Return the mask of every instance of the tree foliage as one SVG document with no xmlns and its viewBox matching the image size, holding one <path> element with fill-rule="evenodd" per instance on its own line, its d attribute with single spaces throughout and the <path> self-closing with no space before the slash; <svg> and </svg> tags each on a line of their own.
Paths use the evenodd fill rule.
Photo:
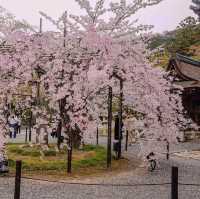
<svg viewBox="0 0 200 199">
<path fill-rule="evenodd" d="M 105 0 L 98 0 L 93 8 L 91 4 L 88 0 L 76 0 L 80 7 L 85 10 L 86 15 L 80 16 L 70 15 L 66 12 L 56 21 L 41 11 L 42 16 L 49 20 L 57 27 L 60 32 L 46 32 L 37 34 L 23 31 L 15 31 L 6 36 L 5 41 L 7 45 L 11 46 L 11 50 L 7 51 L 0 55 L 0 70 L 1 92 L 6 95 L 8 89 L 13 93 L 20 83 L 26 84 L 33 81 L 33 75 L 39 68 L 46 72 L 40 78 L 40 82 L 45 88 L 45 95 L 49 101 L 49 105 L 56 111 L 62 122 L 63 130 L 67 138 L 69 132 L 76 133 L 76 128 L 80 129 L 84 138 L 88 136 L 97 125 L 93 125 L 98 121 L 99 113 L 106 110 L 107 92 L 101 95 L 101 91 L 108 88 L 108 86 L 112 86 L 114 95 L 119 94 L 119 78 L 124 82 L 123 92 L 124 104 L 130 107 L 137 112 L 141 113 L 144 117 L 136 119 L 136 127 L 143 122 L 142 130 L 146 138 L 150 140 L 165 140 L 174 141 L 181 129 L 190 124 L 192 122 L 183 117 L 183 109 L 180 96 L 181 92 L 179 88 L 172 85 L 170 79 L 166 79 L 167 74 L 161 69 L 153 67 L 146 59 L 147 52 L 144 44 L 138 35 L 141 30 L 145 30 L 150 26 L 135 26 L 135 21 L 131 21 L 131 16 L 141 8 L 159 3 L 162 0 L 142 0 L 129 3 L 125 0 L 122 0 L 117 3 L 111 3 L 108 8 L 104 6 Z M 104 20 L 104 15 L 109 12 L 113 15 L 109 20 Z M 34 111 L 39 112 L 43 111 L 42 115 L 47 113 L 41 109 Z"/>
<path fill-rule="evenodd" d="M 200 0 L 192 0 L 193 5 L 190 6 L 190 7 L 193 11 L 198 17 L 200 21 Z"/>
<path fill-rule="evenodd" d="M 187 55 L 192 55 L 192 52 L 190 52 L 189 48 L 193 45 L 198 43 L 200 38 L 200 27 L 196 20 L 192 17 L 188 17 L 181 21 L 175 32 L 175 34 L 173 38 L 169 41 L 166 43 L 166 47 L 171 54 L 179 53 Z"/>
</svg>

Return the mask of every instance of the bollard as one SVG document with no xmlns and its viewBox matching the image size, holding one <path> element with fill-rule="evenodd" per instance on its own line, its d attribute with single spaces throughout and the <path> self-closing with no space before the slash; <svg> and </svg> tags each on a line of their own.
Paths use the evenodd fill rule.
<svg viewBox="0 0 200 199">
<path fill-rule="evenodd" d="M 171 182 L 171 199 L 178 199 L 178 167 L 172 167 L 172 171 Z"/>
<path fill-rule="evenodd" d="M 15 186 L 14 199 L 20 199 L 20 192 L 21 178 L 21 167 L 22 163 L 21 160 L 17 160 L 16 163 L 16 169 L 15 182 Z"/>
</svg>

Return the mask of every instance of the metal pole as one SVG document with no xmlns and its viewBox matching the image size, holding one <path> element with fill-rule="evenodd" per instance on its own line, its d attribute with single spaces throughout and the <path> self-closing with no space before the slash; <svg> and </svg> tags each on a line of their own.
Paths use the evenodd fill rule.
<svg viewBox="0 0 200 199">
<path fill-rule="evenodd" d="M 15 182 L 15 186 L 14 199 L 20 199 L 20 192 L 21 178 L 21 164 L 22 164 L 21 160 L 17 160 L 16 163 L 16 169 Z"/>
<path fill-rule="evenodd" d="M 112 131 L 112 88 L 110 87 L 109 86 L 108 102 L 108 133 L 107 148 L 107 168 L 110 168 L 111 166 L 111 162 L 112 156 L 111 151 L 111 147 Z"/>
<path fill-rule="evenodd" d="M 129 134 L 127 129 L 126 134 L 126 140 L 125 149 L 127 152 L 128 148 L 128 136 Z"/>
<path fill-rule="evenodd" d="M 119 140 L 118 155 L 118 159 L 122 158 L 121 157 L 121 149 L 122 135 L 122 107 L 123 93 L 123 82 L 121 78 L 120 80 L 120 102 L 119 107 L 120 105 L 119 110 L 120 108 L 119 113 Z"/>
<path fill-rule="evenodd" d="M 99 143 L 99 130 L 97 125 L 96 139 L 96 145 L 100 144 Z"/>
<path fill-rule="evenodd" d="M 171 182 L 171 199 L 178 199 L 178 167 L 172 167 L 172 171 Z"/>
</svg>

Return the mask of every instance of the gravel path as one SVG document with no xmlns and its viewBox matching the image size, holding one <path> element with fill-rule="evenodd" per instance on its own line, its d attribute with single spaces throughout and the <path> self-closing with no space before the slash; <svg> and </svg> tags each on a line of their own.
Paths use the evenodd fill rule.
<svg viewBox="0 0 200 199">
<path fill-rule="evenodd" d="M 77 199 L 81 198 L 94 199 L 130 199 L 170 199 L 170 185 L 158 186 L 134 186 L 130 187 L 118 186 L 104 186 L 74 185 L 59 183 L 51 183 L 47 182 L 35 181 L 23 179 L 21 189 L 21 199 Z M 139 168 L 133 171 L 126 172 L 108 179 L 109 178 L 100 178 L 96 180 L 96 183 L 116 183 L 127 184 L 150 183 L 161 183 L 170 182 L 170 170 L 169 166 L 174 165 L 179 166 L 179 181 L 186 183 L 200 183 L 200 174 L 199 167 L 195 165 L 188 165 L 185 161 L 184 164 L 176 162 L 172 159 L 169 163 L 161 163 L 161 167 L 157 171 L 153 173 L 149 173 L 143 168 Z M 0 178 L 0 199 L 13 199 L 14 189 L 14 178 Z M 200 199 L 200 187 L 180 186 L 179 189 L 179 199 Z"/>
<path fill-rule="evenodd" d="M 86 199 L 149 199 L 170 199 L 170 185 L 156 186 L 103 186 L 91 185 L 93 186 L 85 185 L 75 185 L 63 183 L 52 183 L 23 179 L 21 187 L 21 199 Z M 171 166 L 179 166 L 179 182 L 184 183 L 193 183 L 200 184 L 200 161 L 190 159 L 186 159 L 171 155 L 169 161 L 161 160 L 159 168 L 154 173 L 149 173 L 146 168 L 140 167 L 136 169 L 121 173 L 115 176 L 104 176 L 89 180 L 83 180 L 83 183 L 117 184 L 136 184 L 157 183 L 169 183 L 171 178 Z M 0 180 L 0 199 L 13 199 L 14 191 L 14 179 L 1 177 Z M 200 186 L 179 186 L 179 199 L 200 199 Z M 188 150 L 200 149 L 200 141 L 194 141 L 196 142 L 185 143 L 170 146 L 170 151 L 173 152 Z M 129 148 L 128 154 L 123 153 L 130 158 L 138 154 L 138 145 L 136 144 Z M 106 138 L 100 138 L 100 144 L 106 145 Z"/>
<path fill-rule="evenodd" d="M 170 199 L 170 185 L 156 186 L 113 186 L 81 185 L 75 185 L 63 183 L 52 183 L 23 179 L 21 187 L 21 199 L 83 199 L 130 199 Z M 200 184 L 200 161 L 195 160 L 191 160 L 175 157 L 177 156 L 171 156 L 170 161 L 162 160 L 161 159 L 159 168 L 154 173 L 149 173 L 146 168 L 140 167 L 136 169 L 121 173 L 115 176 L 109 177 L 104 176 L 99 178 L 85 181 L 83 179 L 83 183 L 124 184 L 160 183 L 169 183 L 171 176 L 171 166 L 179 166 L 179 182 L 186 183 L 196 183 Z M 13 199 L 14 191 L 14 178 L 1 178 L 0 180 L 0 199 Z M 184 186 L 179 186 L 179 199 L 200 199 L 200 187 Z M 191 143 L 185 143 L 178 146 L 172 146 L 171 149 L 181 151 L 185 149 L 189 150 L 198 148 L 198 142 Z M 137 145 L 129 147 L 128 157 L 137 153 Z"/>
</svg>

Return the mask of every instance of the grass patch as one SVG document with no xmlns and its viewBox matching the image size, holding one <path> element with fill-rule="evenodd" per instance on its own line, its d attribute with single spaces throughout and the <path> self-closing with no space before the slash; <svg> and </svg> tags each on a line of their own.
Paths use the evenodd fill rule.
<svg viewBox="0 0 200 199">
<path fill-rule="evenodd" d="M 73 165 L 74 168 L 84 167 L 95 167 L 93 166 L 99 167 L 103 167 L 106 163 L 106 149 L 104 147 L 91 145 L 85 145 L 82 150 L 85 152 L 94 152 L 94 155 L 91 155 L 85 158 L 86 159 L 77 160 L 79 161 L 74 160 Z"/>
<path fill-rule="evenodd" d="M 50 149 L 46 151 L 43 151 L 44 155 L 47 156 L 56 156 L 56 154 L 57 154 L 55 150 L 51 149 Z"/>
<path fill-rule="evenodd" d="M 102 151 L 102 149 L 105 153 L 106 152 L 104 147 L 97 145 L 98 146 L 94 145 L 87 145 L 83 146 L 83 149 L 81 150 L 86 151 Z"/>
<path fill-rule="evenodd" d="M 94 176 L 102 175 L 102 173 L 108 173 L 110 176 L 110 170 L 107 170 L 106 163 L 106 149 L 101 146 L 89 145 L 85 145 L 82 150 L 73 150 L 72 163 L 72 171 L 73 171 L 71 175 L 67 175 L 67 152 L 65 148 L 58 153 L 55 149 L 55 145 L 50 145 L 48 151 L 44 151 L 40 152 L 41 148 L 37 146 L 30 147 L 29 145 L 21 144 L 7 144 L 7 154 L 9 159 L 9 163 L 10 173 L 13 174 L 15 173 L 15 166 L 16 160 L 22 160 L 22 175 L 32 177 L 42 177 L 42 179 L 63 179 L 71 177 L 75 177 Z M 123 159 L 118 161 L 114 160 L 112 162 L 112 172 L 125 170 L 129 167 L 128 160 Z M 131 169 L 133 168 L 131 165 Z"/>
<path fill-rule="evenodd" d="M 41 155 L 40 152 L 39 148 L 32 148 L 27 145 L 17 145 L 11 144 L 13 145 L 8 145 L 8 148 L 7 149 L 9 154 L 21 155 L 22 156 L 38 157 Z"/>
<path fill-rule="evenodd" d="M 50 146 L 49 150 L 45 151 L 41 151 L 43 150 L 38 146 L 36 146 L 30 147 L 29 145 L 19 144 L 8 144 L 7 147 L 7 152 L 9 160 L 9 165 L 11 169 L 15 169 L 15 161 L 19 159 L 22 160 L 22 169 L 33 170 L 64 170 L 68 169 L 66 167 L 67 163 L 66 161 L 67 157 L 67 153 L 66 149 L 64 149 L 59 152 L 55 151 L 55 146 Z M 73 158 L 72 163 L 73 169 L 77 170 L 77 169 L 89 167 L 101 167 L 105 165 L 106 163 L 106 151 L 103 147 L 91 145 L 85 145 L 82 150 L 73 150 Z"/>
</svg>

